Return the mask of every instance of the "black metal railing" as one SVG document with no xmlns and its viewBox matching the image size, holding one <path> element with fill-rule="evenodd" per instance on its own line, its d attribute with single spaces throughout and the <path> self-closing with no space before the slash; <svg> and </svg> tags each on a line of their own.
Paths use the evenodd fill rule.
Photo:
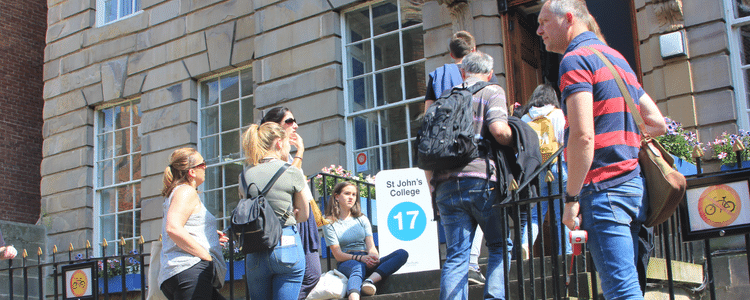
<svg viewBox="0 0 750 300">
<path fill-rule="evenodd" d="M 71 243 L 68 250 L 63 252 L 58 252 L 57 246 L 53 246 L 52 253 L 46 257 L 40 247 L 37 252 L 35 258 L 29 256 L 26 249 L 21 250 L 20 257 L 6 262 L 0 263 L 0 275 L 7 275 L 8 283 L 0 282 L 0 287 L 8 289 L 7 299 L 52 299 L 56 300 L 64 298 L 65 276 L 61 269 L 66 266 L 92 262 L 96 263 L 95 278 L 92 282 L 92 292 L 97 294 L 97 299 L 146 299 L 148 289 L 157 287 L 149 287 L 146 273 L 151 254 L 144 252 L 144 242 L 141 236 L 137 242 L 137 249 L 128 251 L 131 246 L 122 238 L 117 244 L 118 254 L 110 255 L 112 248 L 105 239 L 101 247 L 101 256 L 97 257 L 92 256 L 93 249 L 87 240 L 85 247 L 76 249 Z M 233 264 L 234 258 L 230 258 L 228 266 L 229 278 L 220 292 L 231 299 L 235 299 L 234 295 L 236 286 L 244 289 L 246 281 L 235 278 L 236 271 Z M 14 290 L 16 280 L 23 280 L 23 293 Z M 235 244 L 231 239 L 227 246 L 229 253 L 234 253 Z M 38 290 L 30 291 L 31 281 L 36 281 Z M 21 266 L 14 265 L 20 260 Z M 21 277 L 17 276 L 20 271 Z"/>
<path fill-rule="evenodd" d="M 513 299 L 562 299 L 568 297 L 597 298 L 596 272 L 586 247 L 577 263 L 571 262 L 571 256 L 566 254 L 566 246 L 562 239 L 564 231 L 560 216 L 555 214 L 555 202 L 563 200 L 561 193 L 552 193 L 552 187 L 548 185 L 547 196 L 537 196 L 541 191 L 536 182 L 542 173 L 545 180 L 549 180 L 553 159 L 561 157 L 563 150 L 559 150 L 534 173 L 528 175 L 524 181 L 511 188 L 509 199 L 497 204 L 496 208 L 502 210 L 502 235 L 507 237 L 512 229 L 513 245 L 512 256 L 513 264 L 505 263 L 506 298 L 510 298 L 510 282 L 511 274 L 515 275 L 518 284 Z M 76 250 L 71 244 L 67 252 L 57 252 L 57 247 L 46 257 L 39 248 L 36 258 L 31 258 L 24 249 L 20 258 L 0 263 L 0 275 L 8 274 L 7 286 L 9 298 L 19 297 L 14 290 L 14 281 L 23 280 L 23 299 L 37 298 L 62 299 L 63 276 L 59 270 L 62 266 L 84 262 L 96 262 L 100 267 L 97 273 L 98 279 L 107 282 L 113 277 L 113 269 L 125 270 L 129 263 L 137 262 L 139 267 L 129 269 L 139 278 L 141 285 L 137 288 L 128 287 L 124 276 L 120 277 L 119 292 L 110 293 L 109 285 L 105 283 L 99 291 L 99 299 L 121 298 L 145 299 L 147 290 L 146 266 L 151 254 L 145 253 L 142 238 L 137 244 L 138 252 L 129 253 L 125 251 L 125 240 L 119 241 L 117 255 L 109 255 L 106 241 L 102 244 L 101 257 L 91 257 L 92 249 L 89 244 Z M 672 260 L 696 263 L 694 243 L 683 241 L 681 215 L 675 213 L 667 222 L 654 227 L 655 247 L 652 256 L 666 259 L 667 277 L 666 283 L 671 299 L 675 298 L 672 270 Z M 342 181 L 352 181 L 357 185 L 362 201 L 366 207 L 363 212 L 371 219 L 375 219 L 376 203 L 373 183 L 355 178 L 324 173 L 320 173 L 309 177 L 310 187 L 323 214 L 335 184 Z M 541 216 L 541 208 L 538 204 L 547 200 L 549 215 L 549 235 L 540 227 L 538 235 L 538 248 L 533 246 L 528 247 L 529 260 L 524 260 L 521 250 L 521 235 L 527 235 L 529 244 L 533 245 L 530 212 L 534 211 Z M 713 274 L 712 254 L 709 239 L 703 241 L 705 272 L 705 285 L 693 291 L 698 293 L 707 288 L 711 299 L 716 299 Z M 235 288 L 244 289 L 244 299 L 248 298 L 244 280 L 235 282 L 237 271 L 233 263 L 229 263 L 228 270 L 230 278 L 221 292 L 230 299 L 235 299 Z M 697 173 L 687 179 L 703 176 L 700 157 L 696 159 Z M 557 159 L 557 178 L 562 178 L 562 159 Z M 234 253 L 235 245 L 231 239 L 228 245 L 228 253 Z M 38 291 L 29 291 L 32 281 L 38 282 Z M 328 269 L 331 269 L 331 253 L 326 248 Z M 526 231 L 521 233 L 520 222 L 526 222 Z M 563 191 L 563 183 L 558 181 L 557 191 Z M 750 245 L 750 236 L 745 235 L 746 244 Z M 373 232 L 377 233 L 377 226 L 373 226 Z M 504 241 L 504 250 L 508 246 Z M 20 260 L 21 266 L 15 266 Z"/>
<path fill-rule="evenodd" d="M 109 292 L 109 281 L 119 275 L 120 283 L 114 285 L 120 287 L 118 294 L 120 299 L 125 299 L 130 292 L 140 292 L 142 299 L 146 300 L 146 277 L 144 272 L 145 260 L 150 255 L 143 252 L 143 237 L 138 240 L 138 249 L 126 253 L 125 248 L 127 244 L 123 238 L 118 244 L 120 254 L 107 256 L 108 242 L 104 240 L 102 246 L 102 257 L 92 257 L 93 251 L 90 242 L 86 242 L 86 247 L 76 250 L 71 243 L 67 252 L 58 252 L 57 246 L 53 246 L 52 252 L 47 259 L 40 247 L 35 258 L 30 258 L 26 249 L 22 249 L 20 259 L 9 260 L 6 267 L 0 267 L 0 273 L 8 274 L 8 299 L 13 299 L 18 296 L 14 290 L 15 272 L 22 272 L 23 290 L 22 299 L 36 298 L 62 299 L 65 276 L 60 269 L 65 266 L 96 261 L 98 267 L 95 272 L 97 279 L 91 282 L 93 292 L 98 291 L 98 299 L 109 299 L 115 296 Z M 126 275 L 135 274 L 137 288 L 126 285 Z M 29 283 L 32 279 L 38 282 L 38 291 L 29 291 Z M 52 281 L 52 290 L 45 293 L 45 283 L 48 279 Z M 36 276 L 28 274 L 30 270 L 36 270 Z M 21 260 L 21 266 L 14 266 L 14 262 Z"/>
</svg>

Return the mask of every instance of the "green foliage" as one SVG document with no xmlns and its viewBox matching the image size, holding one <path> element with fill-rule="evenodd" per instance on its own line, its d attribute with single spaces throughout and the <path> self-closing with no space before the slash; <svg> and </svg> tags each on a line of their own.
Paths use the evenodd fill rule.
<svg viewBox="0 0 750 300">
<path fill-rule="evenodd" d="M 741 141 L 744 145 L 748 145 L 750 142 L 750 134 L 746 131 L 740 129 L 739 134 L 731 134 L 724 132 L 721 136 L 716 138 L 713 142 L 709 142 L 708 145 L 713 149 L 715 157 L 721 160 L 723 165 L 736 165 L 737 161 L 736 154 L 733 150 L 733 146 L 737 141 Z M 743 151 L 742 157 L 744 162 L 750 160 L 750 151 Z"/>
<path fill-rule="evenodd" d="M 656 138 L 668 152 L 682 159 L 691 163 L 695 163 L 692 154 L 693 148 L 697 145 L 701 145 L 698 141 L 697 136 L 694 132 L 688 131 L 683 129 L 681 123 L 672 120 L 668 117 L 665 117 L 665 121 L 667 125 L 667 133 Z"/>
</svg>

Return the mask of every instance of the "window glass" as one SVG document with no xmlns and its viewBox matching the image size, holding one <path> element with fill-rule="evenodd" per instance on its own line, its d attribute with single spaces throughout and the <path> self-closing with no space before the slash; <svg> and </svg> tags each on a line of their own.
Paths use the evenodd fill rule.
<svg viewBox="0 0 750 300">
<path fill-rule="evenodd" d="M 750 16 L 750 1 L 746 0 L 732 0 L 734 1 L 734 5 L 735 17 L 739 18 L 743 17 Z"/>
<path fill-rule="evenodd" d="M 96 111 L 96 135 L 94 173 L 96 174 L 95 187 L 96 203 L 98 207 L 96 219 L 99 226 L 95 228 L 95 235 L 99 237 L 96 242 L 101 243 L 103 238 L 109 241 L 118 240 L 124 238 L 130 246 L 125 248 L 125 252 L 134 250 L 135 241 L 140 235 L 140 204 L 141 156 L 140 137 L 138 129 L 141 117 L 140 101 L 134 100 Z M 119 252 L 119 247 L 115 247 L 115 253 Z"/>
<path fill-rule="evenodd" d="M 231 210 L 238 204 L 237 179 L 244 166 L 241 142 L 241 134 L 253 121 L 255 107 L 253 101 L 253 77 L 251 68 L 245 68 L 205 80 L 200 83 L 199 116 L 199 149 L 207 164 L 206 175 L 206 182 L 200 187 L 204 190 L 201 196 L 205 206 L 219 220 L 221 229 L 228 227 Z"/>
<path fill-rule="evenodd" d="M 348 107 L 346 111 L 347 123 L 347 130 L 354 140 L 347 145 L 350 152 L 348 156 L 350 163 L 360 152 L 368 155 L 367 174 L 375 174 L 384 168 L 405 167 L 414 166 L 416 162 L 411 157 L 411 145 L 415 138 L 416 130 L 414 126 L 423 106 L 423 97 L 425 93 L 425 72 L 421 0 L 387 0 L 344 12 L 345 27 L 342 31 L 344 44 L 344 81 L 345 95 Z"/>
<path fill-rule="evenodd" d="M 97 17 L 99 26 L 108 24 L 129 16 L 132 15 L 141 10 L 141 0 L 97 0 Z"/>
</svg>

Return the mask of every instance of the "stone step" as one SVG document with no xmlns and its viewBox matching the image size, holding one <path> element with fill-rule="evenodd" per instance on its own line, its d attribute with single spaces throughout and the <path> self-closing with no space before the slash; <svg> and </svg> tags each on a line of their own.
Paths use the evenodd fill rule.
<svg viewBox="0 0 750 300">
<path fill-rule="evenodd" d="M 704 274 L 702 265 L 672 260 L 672 269 L 673 281 L 676 283 L 689 284 L 697 286 L 702 284 L 704 280 Z M 667 264 L 665 259 L 661 258 L 654 258 L 652 257 L 649 262 L 647 273 L 647 278 L 651 281 L 667 281 Z"/>
</svg>

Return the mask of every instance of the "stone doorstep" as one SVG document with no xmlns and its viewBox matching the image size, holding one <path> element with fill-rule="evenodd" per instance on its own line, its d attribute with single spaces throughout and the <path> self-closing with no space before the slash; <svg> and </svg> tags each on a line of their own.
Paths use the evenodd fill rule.
<svg viewBox="0 0 750 300">
<path fill-rule="evenodd" d="M 703 268 L 701 265 L 677 261 L 672 261 L 672 267 L 673 281 L 677 283 L 685 283 L 699 285 L 703 284 L 704 275 Z M 653 280 L 668 281 L 667 277 L 666 260 L 662 258 L 656 258 L 652 257 L 649 262 L 647 273 L 647 278 Z"/>
</svg>

